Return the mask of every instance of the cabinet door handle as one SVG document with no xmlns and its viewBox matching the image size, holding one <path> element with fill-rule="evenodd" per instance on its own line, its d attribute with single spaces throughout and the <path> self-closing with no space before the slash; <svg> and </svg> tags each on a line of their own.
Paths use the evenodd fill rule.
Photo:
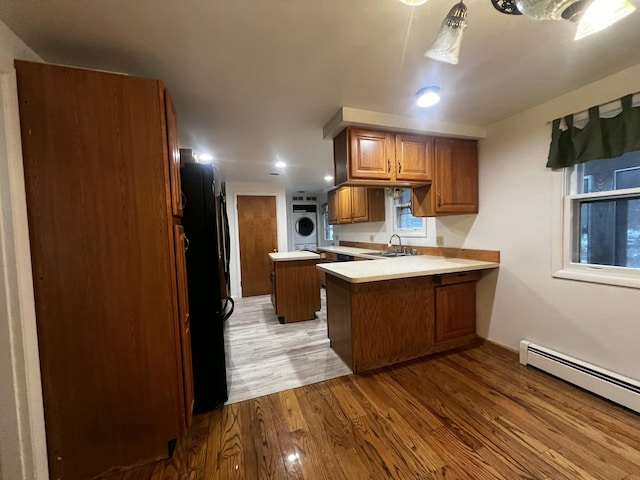
<svg viewBox="0 0 640 480">
<path fill-rule="evenodd" d="M 439 193 L 437 193 L 437 206 L 441 206 L 441 194 Z"/>
<path fill-rule="evenodd" d="M 187 236 L 185 234 L 184 239 L 184 248 L 185 252 L 188 251 L 190 243 L 190 242 Z"/>
<path fill-rule="evenodd" d="M 390 173 L 391 165 L 390 159 L 388 159 L 388 173 Z"/>
<path fill-rule="evenodd" d="M 401 162 L 402 161 L 398 160 L 398 173 L 401 173 L 402 165 L 401 166 Z"/>
</svg>

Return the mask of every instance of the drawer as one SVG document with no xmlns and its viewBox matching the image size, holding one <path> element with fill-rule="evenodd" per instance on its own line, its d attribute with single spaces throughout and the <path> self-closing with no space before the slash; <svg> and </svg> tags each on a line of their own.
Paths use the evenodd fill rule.
<svg viewBox="0 0 640 480">
<path fill-rule="evenodd" d="M 477 281 L 481 278 L 482 274 L 482 270 L 473 270 L 475 271 L 460 272 L 440 275 L 440 279 L 438 283 L 441 285 L 448 285 L 465 282 Z"/>
</svg>

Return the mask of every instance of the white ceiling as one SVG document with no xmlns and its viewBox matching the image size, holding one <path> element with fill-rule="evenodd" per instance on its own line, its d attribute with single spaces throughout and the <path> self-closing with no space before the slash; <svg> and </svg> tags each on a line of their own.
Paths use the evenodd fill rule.
<svg viewBox="0 0 640 480">
<path fill-rule="evenodd" d="M 414 8 L 393 0 L 0 0 L 0 19 L 46 61 L 121 72 L 162 79 L 173 94 L 178 114 L 180 146 L 211 153 L 229 181 L 282 182 L 288 190 L 319 190 L 327 186 L 322 177 L 333 172 L 331 142 L 323 139 L 322 129 L 342 106 L 398 115 L 423 117 L 429 121 L 484 127 L 544 101 L 640 62 L 640 10 L 611 28 L 574 43 L 575 26 L 567 21 L 536 21 L 523 16 L 507 16 L 496 11 L 489 0 L 467 0 L 468 24 L 458 65 L 439 64 L 423 56 L 446 14 L 457 0 L 433 0 Z M 415 92 L 424 85 L 437 84 L 442 88 L 442 103 L 426 112 L 413 105 Z M 281 176 L 271 176 L 277 159 L 289 164 Z"/>
</svg>

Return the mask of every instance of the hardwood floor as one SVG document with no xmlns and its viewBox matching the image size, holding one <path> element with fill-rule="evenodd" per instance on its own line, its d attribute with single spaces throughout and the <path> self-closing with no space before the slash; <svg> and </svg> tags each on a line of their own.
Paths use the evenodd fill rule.
<svg viewBox="0 0 640 480">
<path fill-rule="evenodd" d="M 173 458 L 110 478 L 114 480 L 161 479 L 195 480 L 234 479 L 327 479 L 332 480 L 373 479 L 573 479 L 638 480 L 640 460 L 640 416 L 538 371 L 520 365 L 515 354 L 491 345 L 486 345 L 357 375 L 351 375 L 228 405 L 207 414 L 196 416 L 187 437 L 179 439 Z"/>
<path fill-rule="evenodd" d="M 246 297 L 238 300 L 233 314 L 225 323 L 225 346 L 227 361 L 229 388 L 229 397 L 228 404 L 349 374 L 350 370 L 330 348 L 327 331 L 325 295 L 323 289 L 321 297 L 321 309 L 314 320 L 281 324 L 276 316 L 269 296 Z"/>
</svg>

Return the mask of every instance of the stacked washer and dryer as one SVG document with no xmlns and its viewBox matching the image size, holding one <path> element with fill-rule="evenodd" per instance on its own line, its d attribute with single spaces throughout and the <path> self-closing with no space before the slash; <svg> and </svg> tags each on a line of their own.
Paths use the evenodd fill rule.
<svg viewBox="0 0 640 480">
<path fill-rule="evenodd" d="M 294 205 L 292 217 L 293 227 L 293 236 L 294 250 L 299 251 L 303 250 L 314 251 L 317 249 L 317 205 Z"/>
</svg>

